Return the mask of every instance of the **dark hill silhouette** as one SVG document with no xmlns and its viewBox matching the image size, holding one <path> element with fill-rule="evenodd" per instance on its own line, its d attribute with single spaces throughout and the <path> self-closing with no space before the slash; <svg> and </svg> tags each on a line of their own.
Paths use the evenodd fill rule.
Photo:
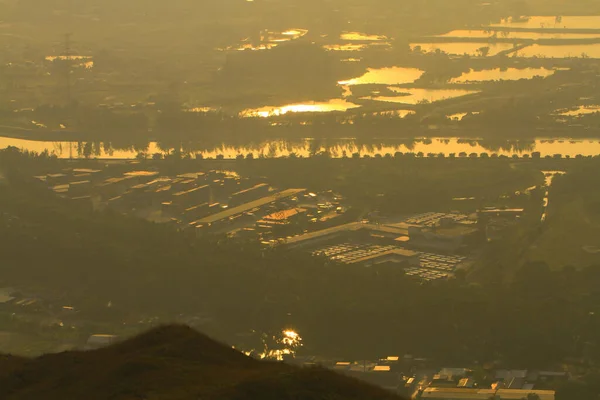
<svg viewBox="0 0 600 400">
<path fill-rule="evenodd" d="M 258 361 L 248 357 L 227 346 L 218 343 L 186 326 L 173 325 L 157 328 L 132 339 L 101 349 L 87 352 L 77 351 L 43 356 L 35 359 L 27 359 L 9 356 L 0 356 L 0 400 L 56 399 L 117 400 L 142 399 L 195 400 L 308 399 L 363 399 L 390 400 L 398 398 L 382 390 L 323 369 L 302 369 L 279 363 Z"/>
</svg>

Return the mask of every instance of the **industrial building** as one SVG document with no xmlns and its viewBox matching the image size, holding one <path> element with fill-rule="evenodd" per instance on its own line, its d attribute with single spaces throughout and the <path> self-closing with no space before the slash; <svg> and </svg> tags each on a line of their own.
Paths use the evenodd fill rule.
<svg viewBox="0 0 600 400">
<path fill-rule="evenodd" d="M 69 196 L 74 197 L 84 196 L 89 194 L 92 187 L 92 182 L 88 180 L 83 180 L 85 181 L 81 181 L 73 182 L 69 183 L 69 188 L 68 190 Z"/>
<path fill-rule="evenodd" d="M 203 186 L 195 187 L 191 189 L 179 192 L 173 194 L 172 199 L 173 203 L 179 206 L 184 209 L 188 208 L 192 206 L 206 203 L 210 202 L 211 196 L 211 189 L 209 185 L 205 185 Z"/>
<path fill-rule="evenodd" d="M 471 238 L 478 234 L 479 230 L 473 227 L 459 226 L 444 228 L 429 228 L 413 227 L 409 228 L 409 236 L 411 245 L 418 248 L 435 250 L 445 252 L 455 252 L 468 245 Z"/>
<path fill-rule="evenodd" d="M 533 394 L 537 396 L 541 400 L 555 400 L 555 392 L 546 390 L 522 390 L 502 389 L 498 390 L 490 389 L 447 388 L 430 387 L 424 390 L 421 396 L 422 399 L 439 400 L 487 400 L 491 399 L 504 400 L 520 400 L 527 399 L 528 395 Z"/>
<path fill-rule="evenodd" d="M 314 251 L 313 254 L 318 255 L 324 255 L 329 258 L 338 262 L 346 264 L 352 264 L 368 266 L 372 266 L 387 263 L 404 263 L 411 265 L 420 266 L 419 253 L 410 250 L 389 245 L 385 246 L 376 245 L 343 243 L 345 244 L 334 245 Z"/>
<path fill-rule="evenodd" d="M 309 247 L 329 242 L 341 238 L 345 240 L 354 233 L 360 232 L 365 237 L 385 243 L 418 249 L 449 253 L 454 253 L 468 246 L 477 241 L 480 235 L 480 229 L 474 220 L 469 216 L 457 214 L 433 213 L 429 213 L 410 218 L 403 222 L 397 223 L 385 223 L 379 224 L 356 222 L 340 225 L 326 229 L 309 233 L 286 239 L 285 244 L 290 247 Z"/>
<path fill-rule="evenodd" d="M 115 335 L 101 334 L 94 334 L 89 337 L 86 344 L 86 349 L 96 349 L 109 346 L 115 343 L 119 340 L 119 337 Z"/>
<path fill-rule="evenodd" d="M 522 208 L 509 209 L 495 208 L 488 208 L 477 211 L 480 218 L 488 217 L 495 217 L 516 218 L 522 216 L 524 213 L 524 209 Z"/>
<path fill-rule="evenodd" d="M 188 222 L 192 221 L 208 216 L 214 208 L 207 202 L 205 203 L 199 204 L 188 208 L 184 210 L 182 216 L 183 220 Z"/>
<path fill-rule="evenodd" d="M 212 226 L 228 222 L 232 218 L 240 216 L 249 211 L 266 206 L 267 205 L 290 198 L 304 192 L 307 189 L 288 189 L 258 199 L 235 207 L 225 209 L 224 211 L 208 216 L 199 220 L 194 223 L 197 226 L 202 225 L 204 229 L 210 229 Z"/>
<path fill-rule="evenodd" d="M 301 217 L 306 215 L 307 211 L 305 208 L 293 208 L 289 209 L 283 210 L 265 216 L 260 220 L 256 223 L 270 226 L 281 225 L 286 225 L 292 223 L 296 221 Z"/>
<path fill-rule="evenodd" d="M 264 183 L 260 183 L 248 189 L 243 190 L 232 194 L 229 202 L 229 206 L 234 207 L 260 198 L 267 195 L 269 192 L 270 186 Z"/>
<path fill-rule="evenodd" d="M 136 180 L 134 176 L 123 176 L 119 177 L 115 177 L 107 179 L 96 187 L 96 191 L 99 193 L 102 198 L 107 200 L 121 195 L 128 189 L 136 184 L 135 181 Z"/>
<path fill-rule="evenodd" d="M 396 227 L 388 225 L 379 225 L 360 222 L 354 222 L 346 224 L 340 225 L 325 229 L 300 235 L 286 239 L 285 244 L 286 246 L 295 248 L 302 247 L 306 248 L 317 245 L 321 245 L 324 243 L 341 238 L 345 240 L 349 235 L 356 234 L 366 237 L 375 236 L 379 239 L 388 239 L 392 243 L 400 237 L 408 237 L 408 230 L 403 227 Z"/>
</svg>

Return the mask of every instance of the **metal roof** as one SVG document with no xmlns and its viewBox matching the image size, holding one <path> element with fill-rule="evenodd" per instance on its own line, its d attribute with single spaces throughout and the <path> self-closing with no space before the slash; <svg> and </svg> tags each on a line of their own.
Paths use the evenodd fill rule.
<svg viewBox="0 0 600 400">
<path fill-rule="evenodd" d="M 255 208 L 260 207 L 273 202 L 302 193 L 305 189 L 288 189 L 283 191 L 282 191 L 242 205 L 228 209 L 222 212 L 202 219 L 196 222 L 199 224 L 210 224 L 233 216 Z"/>
</svg>

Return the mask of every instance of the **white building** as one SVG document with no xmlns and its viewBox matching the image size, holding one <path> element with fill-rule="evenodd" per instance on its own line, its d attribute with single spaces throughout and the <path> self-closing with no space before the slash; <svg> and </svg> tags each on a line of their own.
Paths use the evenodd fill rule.
<svg viewBox="0 0 600 400">
<path fill-rule="evenodd" d="M 90 336 L 86 344 L 86 349 L 95 349 L 104 347 L 109 346 L 117 342 L 118 336 L 114 335 L 100 334 L 96 334 L 91 336 Z"/>
</svg>

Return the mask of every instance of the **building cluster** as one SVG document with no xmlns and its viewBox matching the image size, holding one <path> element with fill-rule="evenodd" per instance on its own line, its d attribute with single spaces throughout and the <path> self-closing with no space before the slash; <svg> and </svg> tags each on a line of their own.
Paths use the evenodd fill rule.
<svg viewBox="0 0 600 400">
<path fill-rule="evenodd" d="M 517 370 L 497 369 L 493 366 L 476 371 L 466 368 L 436 368 L 431 366 L 429 360 L 406 355 L 402 356 L 391 356 L 378 360 L 344 361 L 325 359 L 314 357 L 297 357 L 291 362 L 305 366 L 322 366 L 351 377 L 362 380 L 412 399 L 455 400 L 479 399 L 484 400 L 527 400 L 531 399 L 544 400 L 555 400 L 555 391 L 550 389 L 571 378 L 567 372 L 561 371 Z"/>
<path fill-rule="evenodd" d="M 426 384 L 418 388 L 415 397 L 423 399 L 448 400 L 480 399 L 484 400 L 495 399 L 499 400 L 512 399 L 519 400 L 524 399 L 555 400 L 555 391 L 547 388 L 555 387 L 561 382 L 569 379 L 568 373 L 563 371 L 515 370 L 500 369 L 485 371 L 478 376 L 471 370 L 464 368 L 443 368 L 430 379 Z"/>
<path fill-rule="evenodd" d="M 13 288 L 0 288 L 0 310 L 5 311 L 17 312 L 24 311 L 33 313 L 38 312 L 45 307 L 41 299 L 36 296 L 26 295 Z"/>
<path fill-rule="evenodd" d="M 367 220 L 342 224 L 325 229 L 306 233 L 286 239 L 284 245 L 293 248 L 303 248 L 315 255 L 321 255 L 341 264 L 371 266 L 386 264 L 401 265 L 408 275 L 427 280 L 445 279 L 451 277 L 459 269 L 468 267 L 470 260 L 468 255 L 482 240 L 483 234 L 478 223 L 478 215 L 467 215 L 456 213 L 436 213 L 432 212 L 413 216 L 397 221 L 383 221 L 371 222 Z"/>
<path fill-rule="evenodd" d="M 274 189 L 263 177 L 241 177 L 236 173 L 225 171 L 195 172 L 166 177 L 157 171 L 139 170 L 135 162 L 101 170 L 85 169 L 72 169 L 37 177 L 58 194 L 76 202 L 99 208 L 106 207 L 155 222 L 172 224 L 199 237 L 211 234 L 225 234 L 243 239 L 257 240 L 266 246 L 282 246 L 304 250 L 316 255 L 323 256 L 343 265 L 360 265 L 368 267 L 385 264 L 400 265 L 409 276 L 428 281 L 446 279 L 455 275 L 457 271 L 468 268 L 473 260 L 469 257 L 486 239 L 491 240 L 500 235 L 505 228 L 519 219 L 524 210 L 487 208 L 471 214 L 430 212 L 395 219 L 383 218 L 375 212 L 368 215 L 365 219 L 353 214 L 342 196 L 332 191 L 315 193 L 303 188 Z"/>
<path fill-rule="evenodd" d="M 348 209 L 344 204 L 341 196 L 331 191 L 313 193 L 301 188 L 276 189 L 263 178 L 243 178 L 230 171 L 193 172 L 174 176 L 164 176 L 159 171 L 138 170 L 133 162 L 115 168 L 97 169 L 68 169 L 36 178 L 56 193 L 82 206 L 111 209 L 159 223 L 172 224 L 201 236 L 209 234 L 221 234 L 259 240 L 265 245 L 274 246 L 284 238 L 338 223 Z"/>
</svg>

